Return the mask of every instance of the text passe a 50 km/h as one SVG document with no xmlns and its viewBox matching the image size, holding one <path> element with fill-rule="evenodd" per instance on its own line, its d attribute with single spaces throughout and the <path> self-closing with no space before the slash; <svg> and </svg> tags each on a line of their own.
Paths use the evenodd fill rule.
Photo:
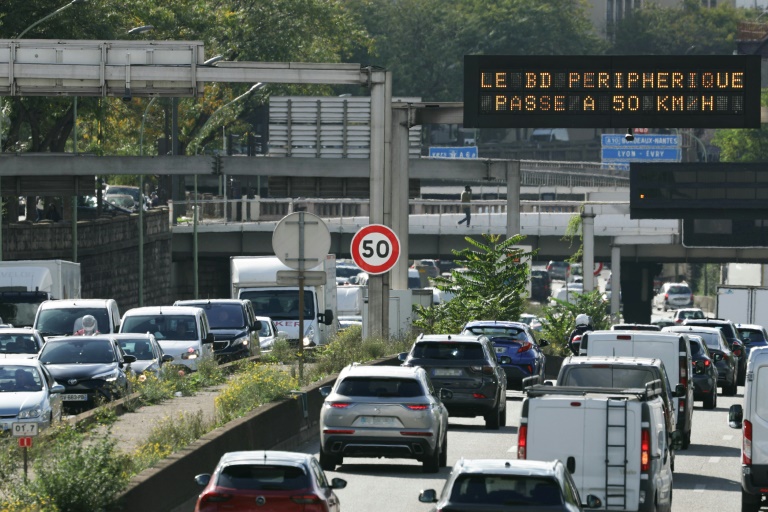
<svg viewBox="0 0 768 512">
<path fill-rule="evenodd" d="M 671 128 L 760 128 L 760 57 L 740 55 L 700 56 L 535 56 L 483 56 L 467 55 L 465 61 L 464 126 L 485 128 L 544 127 L 630 128 L 634 127 Z"/>
</svg>

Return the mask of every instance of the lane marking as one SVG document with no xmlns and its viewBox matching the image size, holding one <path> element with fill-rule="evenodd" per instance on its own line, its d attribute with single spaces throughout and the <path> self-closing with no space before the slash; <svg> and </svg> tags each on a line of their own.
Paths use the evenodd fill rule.
<svg viewBox="0 0 768 512">
<path fill-rule="evenodd" d="M 719 461 L 722 459 L 719 457 L 710 457 L 709 462 L 710 463 L 714 464 L 719 463 Z"/>
<path fill-rule="evenodd" d="M 706 488 L 706 485 L 704 484 L 697 484 L 694 489 L 694 492 L 704 492 Z"/>
<path fill-rule="evenodd" d="M 734 436 L 732 435 L 723 435 L 723 440 L 728 441 L 729 441 L 733 440 Z"/>
</svg>

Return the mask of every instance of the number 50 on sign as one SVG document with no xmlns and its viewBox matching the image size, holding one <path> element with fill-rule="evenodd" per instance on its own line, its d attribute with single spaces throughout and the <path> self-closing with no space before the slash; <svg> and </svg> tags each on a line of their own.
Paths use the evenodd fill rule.
<svg viewBox="0 0 768 512">
<path fill-rule="evenodd" d="M 388 226 L 373 224 L 360 229 L 353 237 L 350 249 L 353 260 L 362 270 L 370 274 L 380 274 L 385 273 L 392 269 L 399 259 L 400 253 L 400 242 L 395 233 Z"/>
</svg>

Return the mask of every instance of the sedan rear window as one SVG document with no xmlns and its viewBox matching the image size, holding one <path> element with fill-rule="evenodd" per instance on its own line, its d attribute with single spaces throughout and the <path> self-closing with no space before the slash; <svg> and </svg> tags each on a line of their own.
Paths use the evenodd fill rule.
<svg viewBox="0 0 768 512">
<path fill-rule="evenodd" d="M 347 377 L 340 383 L 336 392 L 342 395 L 353 397 L 390 397 L 409 398 L 423 396 L 425 394 L 419 382 L 414 379 L 401 379 L 366 377 Z"/>
<path fill-rule="evenodd" d="M 517 340 L 527 340 L 527 336 L 524 330 L 519 328 L 498 326 L 473 326 L 464 330 L 463 334 L 479 335 L 494 336 L 514 339 Z"/>
<path fill-rule="evenodd" d="M 521 475 L 474 475 L 468 474 L 458 477 L 453 486 L 450 498 L 450 503 L 481 503 L 485 505 L 510 505 L 530 506 L 534 508 L 542 507 L 563 506 L 561 489 L 555 479 L 525 476 Z"/>
<path fill-rule="evenodd" d="M 765 342 L 766 340 L 761 330 L 745 329 L 739 329 L 739 337 L 748 343 Z"/>
<path fill-rule="evenodd" d="M 699 333 L 695 333 L 702 338 L 707 346 L 707 347 L 711 349 L 722 350 L 722 347 L 720 345 L 720 339 L 718 335 L 711 333 L 697 332 Z"/>
<path fill-rule="evenodd" d="M 293 466 L 280 466 L 255 464 L 237 464 L 227 466 L 222 469 L 217 480 L 217 486 L 235 489 L 260 490 L 297 490 L 309 487 L 309 479 L 302 468 Z"/>
<path fill-rule="evenodd" d="M 479 343 L 445 342 L 422 342 L 416 344 L 413 349 L 411 356 L 414 358 L 450 360 L 479 359 L 485 359 L 482 347 Z"/>
<path fill-rule="evenodd" d="M 667 292 L 667 293 L 672 294 L 676 294 L 683 295 L 681 294 L 690 295 L 691 293 L 691 289 L 687 286 L 671 286 Z"/>
</svg>

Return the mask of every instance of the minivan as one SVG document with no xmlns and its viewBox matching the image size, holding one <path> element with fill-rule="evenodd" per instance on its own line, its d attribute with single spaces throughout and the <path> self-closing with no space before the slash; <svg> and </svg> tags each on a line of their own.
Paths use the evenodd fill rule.
<svg viewBox="0 0 768 512">
<path fill-rule="evenodd" d="M 741 454 L 741 463 L 742 511 L 759 511 L 762 497 L 768 495 L 768 401 L 765 396 L 768 389 L 768 347 L 762 347 L 751 350 L 748 360 L 743 404 L 734 404 L 729 409 L 729 427 L 742 429 L 743 435 Z"/>
<path fill-rule="evenodd" d="M 47 339 L 51 337 L 70 336 L 82 328 L 82 318 L 87 315 L 93 316 L 97 322 L 97 329 L 100 334 L 113 334 L 119 332 L 120 322 L 120 313 L 115 299 L 74 299 L 72 300 L 49 300 L 41 303 L 34 320 L 33 329 L 38 330 L 43 337 Z"/>
<path fill-rule="evenodd" d="M 690 443 L 693 411 L 693 388 L 690 378 L 692 374 L 692 358 L 689 343 L 685 334 L 645 331 L 595 331 L 585 333 L 580 344 L 579 355 L 659 358 L 663 361 L 672 390 L 680 383 L 685 387 L 685 394 L 674 397 L 676 429 L 683 434 L 682 448 L 686 450 Z"/>
<path fill-rule="evenodd" d="M 190 370 L 197 370 L 198 361 L 204 357 L 213 357 L 214 334 L 210 332 L 208 320 L 204 309 L 193 306 L 153 306 L 129 309 L 123 316 L 120 333 L 150 333 L 154 335 L 157 341 L 165 353 L 174 357 L 174 364 L 182 364 Z"/>
</svg>

